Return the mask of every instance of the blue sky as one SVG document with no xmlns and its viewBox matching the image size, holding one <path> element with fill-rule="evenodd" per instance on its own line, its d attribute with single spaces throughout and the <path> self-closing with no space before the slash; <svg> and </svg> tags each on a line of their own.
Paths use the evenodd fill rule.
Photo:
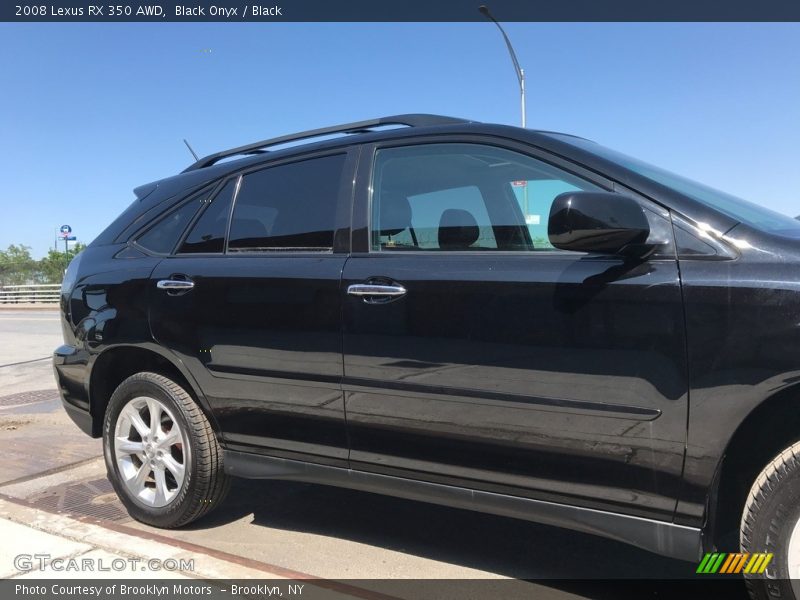
<svg viewBox="0 0 800 600">
<path fill-rule="evenodd" d="M 54 228 L 68 222 L 81 241 L 90 242 L 132 199 L 132 187 L 178 172 L 192 161 L 181 140 L 186 136 L 200 154 L 288 132 L 390 114 L 428 112 L 467 117 L 485 122 L 519 123 L 517 80 L 498 30 L 488 23 L 248 24 L 165 23 L 161 24 L 0 24 L 0 199 L 4 217 L 0 223 L 0 247 L 23 242 L 39 257 L 53 244 Z M 800 24 L 579 24 L 511 23 L 505 25 L 528 79 L 528 126 L 578 134 L 790 215 L 800 213 Z"/>
</svg>

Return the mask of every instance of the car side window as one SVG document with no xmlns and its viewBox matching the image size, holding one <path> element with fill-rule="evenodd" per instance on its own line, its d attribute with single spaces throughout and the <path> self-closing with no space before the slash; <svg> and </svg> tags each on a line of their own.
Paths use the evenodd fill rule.
<svg viewBox="0 0 800 600">
<path fill-rule="evenodd" d="M 245 175 L 235 200 L 228 246 L 228 252 L 259 252 L 279 250 L 318 251 L 331 250 L 333 243 L 336 209 L 346 155 L 340 154 L 271 167 Z"/>
<path fill-rule="evenodd" d="M 202 194 L 186 202 L 170 212 L 151 227 L 142 235 L 136 239 L 136 243 L 146 249 L 159 254 L 170 254 L 177 244 L 179 239 L 194 216 L 206 200 L 208 194 Z"/>
<path fill-rule="evenodd" d="M 238 177 L 228 181 L 220 192 L 215 196 L 194 225 L 181 246 L 179 253 L 223 253 L 225 244 L 225 237 L 231 205 Z"/>
<path fill-rule="evenodd" d="M 427 251 L 472 251 L 495 250 L 512 251 L 553 250 L 547 235 L 547 220 L 554 197 L 564 192 L 574 190 L 601 190 L 598 186 L 542 161 L 510 150 L 479 144 L 448 143 L 386 148 L 377 151 L 373 176 L 372 217 L 372 251 L 422 250 Z"/>
</svg>

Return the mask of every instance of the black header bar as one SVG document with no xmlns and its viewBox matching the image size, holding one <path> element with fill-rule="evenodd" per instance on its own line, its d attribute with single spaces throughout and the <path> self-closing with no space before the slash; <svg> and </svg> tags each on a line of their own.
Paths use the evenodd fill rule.
<svg viewBox="0 0 800 600">
<path fill-rule="evenodd" d="M 475 0 L 259 0 L 201 0 L 181 2 L 160 0 L 155 2 L 122 0 L 47 0 L 39 2 L 27 0 L 13 0 L 0 5 L 0 21 L 11 22 L 478 22 L 486 19 L 478 10 L 478 5 L 487 4 L 498 21 L 557 22 L 745 22 L 800 21 L 800 0 L 636 0 Z"/>
</svg>

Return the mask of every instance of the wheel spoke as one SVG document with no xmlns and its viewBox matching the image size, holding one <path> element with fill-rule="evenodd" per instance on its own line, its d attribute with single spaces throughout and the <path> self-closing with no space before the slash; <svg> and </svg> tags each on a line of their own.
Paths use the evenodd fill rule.
<svg viewBox="0 0 800 600">
<path fill-rule="evenodd" d="M 140 456 L 144 451 L 144 445 L 140 442 L 133 441 L 125 437 L 116 437 L 115 449 L 118 456 L 126 456 L 135 455 Z"/>
<path fill-rule="evenodd" d="M 127 419 L 131 423 L 138 433 L 143 439 L 150 434 L 150 428 L 144 422 L 138 411 L 130 404 L 125 407 L 121 416 Z"/>
<path fill-rule="evenodd" d="M 147 463 L 142 464 L 132 480 L 129 480 L 129 484 L 136 490 L 137 494 L 141 492 L 144 489 L 146 480 L 150 473 L 151 469 Z"/>
<path fill-rule="evenodd" d="M 148 410 L 150 415 L 150 430 L 153 435 L 157 435 L 157 433 L 161 431 L 161 422 L 162 408 L 159 402 L 154 399 L 148 398 L 147 401 Z"/>
<path fill-rule="evenodd" d="M 182 442 L 180 432 L 177 426 L 173 425 L 172 429 L 162 438 L 157 440 L 157 444 L 163 449 L 167 450 L 173 445 Z"/>
<path fill-rule="evenodd" d="M 181 485 L 184 477 L 185 469 L 184 465 L 178 462 L 171 456 L 164 456 L 163 461 L 164 466 L 172 473 L 179 487 Z"/>
<path fill-rule="evenodd" d="M 156 485 L 155 496 L 155 504 L 158 506 L 162 505 L 166 502 L 168 493 L 165 475 L 165 471 L 163 466 L 156 466 L 153 470 Z"/>
</svg>

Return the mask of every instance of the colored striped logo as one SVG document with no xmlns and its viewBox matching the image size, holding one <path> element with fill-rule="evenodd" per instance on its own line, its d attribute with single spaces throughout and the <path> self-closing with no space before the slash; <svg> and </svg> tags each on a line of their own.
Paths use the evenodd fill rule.
<svg viewBox="0 0 800 600">
<path fill-rule="evenodd" d="M 766 569 L 773 557 L 773 553 L 706 553 L 704 557 L 697 568 L 696 573 L 701 574 L 728 574 L 745 573 L 762 574 Z"/>
</svg>

